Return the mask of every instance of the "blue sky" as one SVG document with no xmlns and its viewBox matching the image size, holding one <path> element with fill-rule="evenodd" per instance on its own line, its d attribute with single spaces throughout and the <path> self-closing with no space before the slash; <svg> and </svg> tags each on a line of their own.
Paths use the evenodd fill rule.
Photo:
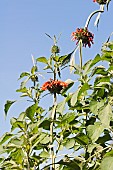
<svg viewBox="0 0 113 170">
<path fill-rule="evenodd" d="M 42 56 L 49 57 L 52 44 L 51 40 L 44 34 L 47 33 L 52 36 L 54 35 L 58 36 L 61 32 L 62 34 L 59 43 L 61 50 L 61 54 L 65 54 L 70 52 L 75 48 L 75 43 L 71 41 L 70 34 L 78 27 L 84 27 L 87 18 L 92 11 L 99 9 L 99 5 L 97 3 L 93 3 L 93 0 L 1 0 L 0 3 L 0 58 L 1 62 L 0 71 L 0 77 L 1 81 L 0 86 L 0 112 L 1 116 L 0 123 L 0 135 L 9 130 L 10 125 L 10 118 L 17 115 L 26 108 L 26 105 L 22 104 L 22 102 L 19 102 L 12 107 L 9 112 L 8 116 L 6 120 L 4 118 L 4 104 L 7 99 L 11 100 L 15 100 L 20 95 L 15 92 L 19 87 L 20 82 L 17 80 L 21 72 L 29 71 L 32 65 L 31 54 L 36 58 Z M 100 53 L 102 43 L 106 41 L 111 32 L 113 32 L 113 25 L 112 21 L 113 15 L 113 2 L 110 2 L 109 9 L 108 13 L 105 7 L 105 13 L 102 14 L 100 22 L 98 29 L 94 26 L 94 22 L 96 18 L 96 14 L 91 20 L 89 26 L 89 30 L 95 34 L 94 44 L 91 48 L 87 48 L 83 50 L 84 60 L 85 61 L 94 57 L 97 53 Z M 65 74 L 63 78 L 65 80 Z"/>
</svg>

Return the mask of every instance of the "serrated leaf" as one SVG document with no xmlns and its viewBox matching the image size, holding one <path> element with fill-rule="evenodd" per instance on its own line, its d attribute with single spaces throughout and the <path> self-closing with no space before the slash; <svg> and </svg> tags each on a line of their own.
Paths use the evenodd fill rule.
<svg viewBox="0 0 113 170">
<path fill-rule="evenodd" d="M 47 64 L 48 64 L 48 60 L 44 57 L 40 57 L 36 59 L 36 61 L 41 62 Z"/>
<path fill-rule="evenodd" d="M 7 100 L 5 106 L 4 105 L 5 116 L 7 116 L 7 113 L 12 104 L 16 102 L 16 100 L 14 101 Z"/>
</svg>

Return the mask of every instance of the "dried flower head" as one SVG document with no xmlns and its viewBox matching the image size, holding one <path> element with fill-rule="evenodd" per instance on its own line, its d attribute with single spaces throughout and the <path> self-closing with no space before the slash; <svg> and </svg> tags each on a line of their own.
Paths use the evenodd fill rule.
<svg viewBox="0 0 113 170">
<path fill-rule="evenodd" d="M 93 0 L 93 2 L 97 2 L 99 4 L 106 4 L 107 2 L 107 0 Z"/>
<path fill-rule="evenodd" d="M 68 85 L 68 83 L 58 80 L 49 79 L 51 80 L 48 81 L 43 84 L 41 89 L 45 91 L 46 90 L 48 90 L 52 93 L 56 93 L 60 94 L 60 93 L 62 89 L 67 87 Z"/>
<path fill-rule="evenodd" d="M 94 35 L 90 32 L 89 32 L 87 28 L 77 28 L 75 32 L 73 32 L 71 36 L 72 36 L 72 40 L 75 41 L 77 40 L 77 43 L 75 44 L 78 44 L 79 40 L 82 40 L 83 45 L 85 48 L 88 44 L 88 47 L 91 47 L 91 44 L 95 43 L 93 41 Z"/>
</svg>

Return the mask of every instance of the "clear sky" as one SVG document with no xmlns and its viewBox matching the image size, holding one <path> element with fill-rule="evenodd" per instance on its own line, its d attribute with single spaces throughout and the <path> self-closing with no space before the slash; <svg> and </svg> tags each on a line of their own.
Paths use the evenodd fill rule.
<svg viewBox="0 0 113 170">
<path fill-rule="evenodd" d="M 65 54 L 70 52 L 75 48 L 75 43 L 71 41 L 70 34 L 78 27 L 84 27 L 87 18 L 92 11 L 99 9 L 99 5 L 91 0 L 0 0 L 0 63 L 0 112 L 1 116 L 0 121 L 0 135 L 9 130 L 9 126 L 10 118 L 17 115 L 26 108 L 26 105 L 22 104 L 22 102 L 19 102 L 12 107 L 9 112 L 8 116 L 6 120 L 4 118 L 4 105 L 7 100 L 15 100 L 20 95 L 15 92 L 19 87 L 20 82 L 17 80 L 21 72 L 25 71 L 29 71 L 32 65 L 31 54 L 36 58 L 42 56 L 49 56 L 52 43 L 45 35 L 47 33 L 52 36 L 54 35 L 58 36 L 61 32 L 62 34 L 59 43 L 61 50 L 61 54 Z M 94 27 L 94 23 L 96 15 L 92 18 L 89 26 L 89 30 L 95 34 L 94 45 L 90 49 L 88 48 L 84 49 L 84 61 L 93 58 L 96 54 L 100 52 L 101 47 L 102 43 L 106 41 L 111 32 L 113 32 L 113 3 L 111 0 L 108 13 L 105 7 L 105 13 L 101 17 L 100 23 L 98 28 Z M 65 79 L 65 75 L 63 78 Z"/>
</svg>

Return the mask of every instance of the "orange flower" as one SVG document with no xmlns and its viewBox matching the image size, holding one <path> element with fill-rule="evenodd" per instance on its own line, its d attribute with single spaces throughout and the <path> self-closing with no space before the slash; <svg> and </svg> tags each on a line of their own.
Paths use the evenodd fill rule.
<svg viewBox="0 0 113 170">
<path fill-rule="evenodd" d="M 78 43 L 81 38 L 84 47 L 86 47 L 88 45 L 90 48 L 92 43 L 93 45 L 93 41 L 94 35 L 90 32 L 89 32 L 87 28 L 77 28 L 76 31 L 71 34 L 73 42 L 74 41 L 78 40 L 77 41 L 76 45 L 77 43 L 78 45 Z"/>
<path fill-rule="evenodd" d="M 97 2 L 99 4 L 106 4 L 107 2 L 107 0 L 93 0 L 93 2 Z"/>
<path fill-rule="evenodd" d="M 65 89 L 68 85 L 68 83 L 58 80 L 49 79 L 51 80 L 48 81 L 43 84 L 41 89 L 45 91 L 46 90 L 48 90 L 52 93 L 58 93 L 59 94 L 64 87 Z"/>
</svg>

